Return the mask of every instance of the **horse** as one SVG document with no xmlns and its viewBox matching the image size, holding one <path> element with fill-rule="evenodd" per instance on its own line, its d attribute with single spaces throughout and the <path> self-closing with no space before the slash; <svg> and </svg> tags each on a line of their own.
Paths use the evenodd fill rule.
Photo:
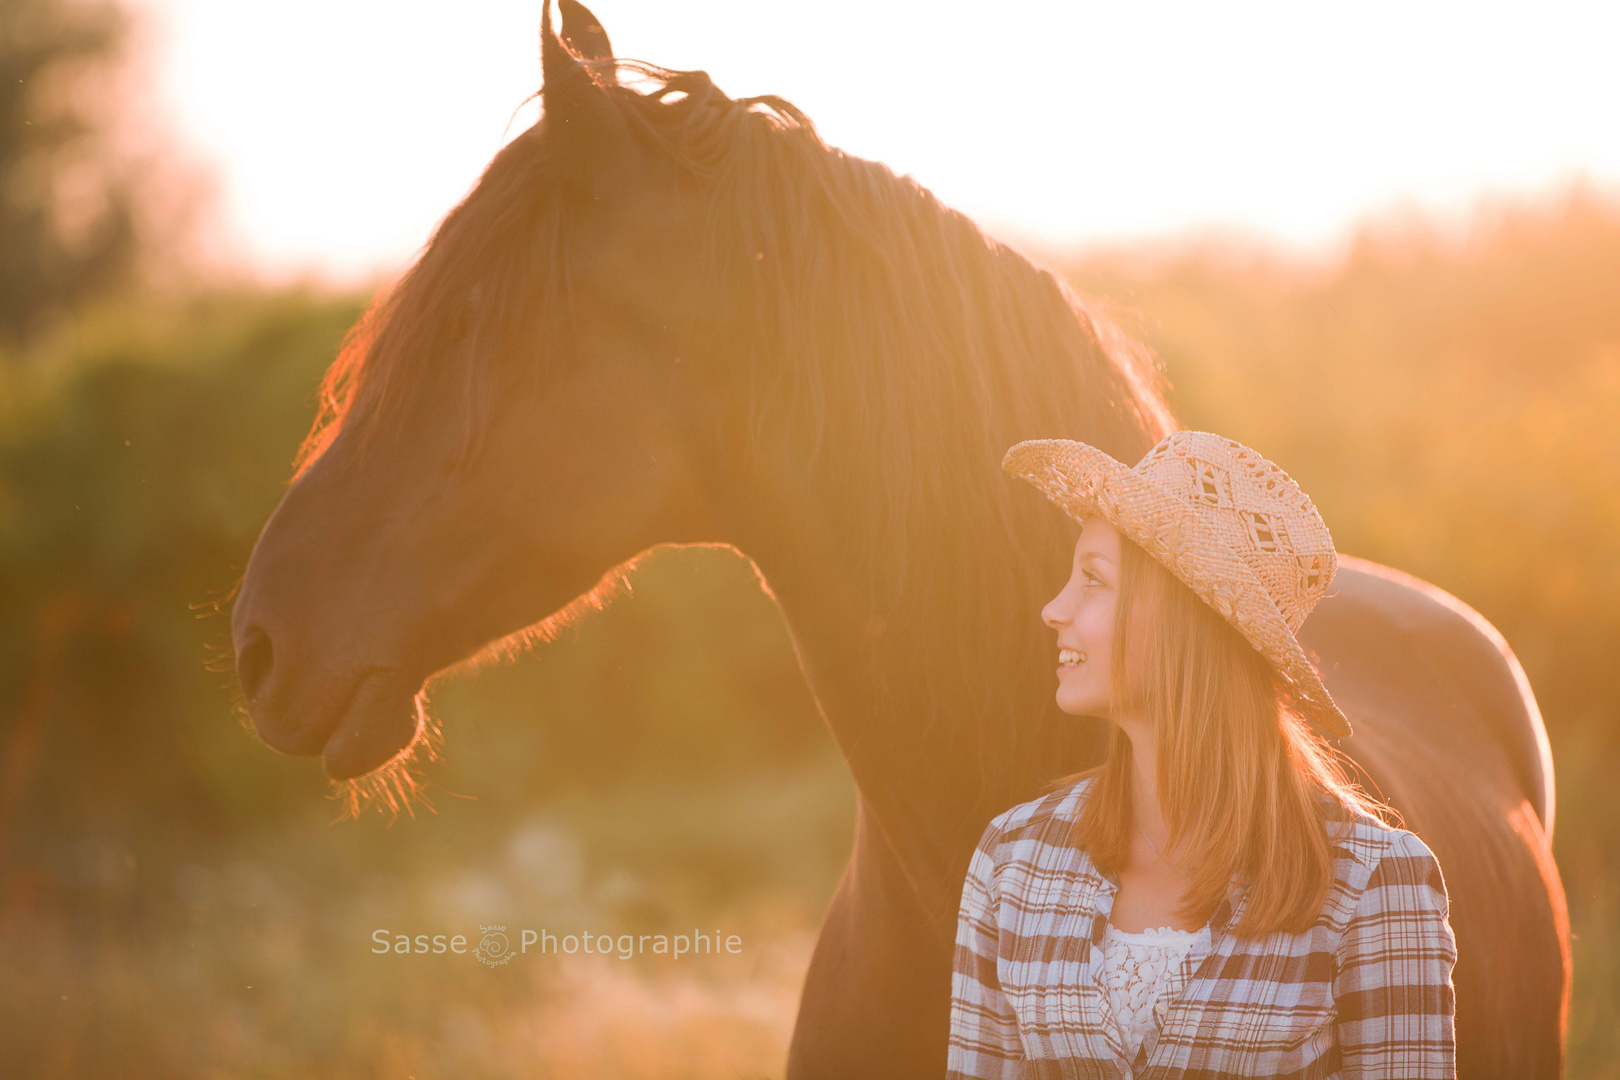
<svg viewBox="0 0 1620 1080">
<path fill-rule="evenodd" d="M 1153 357 L 1056 276 L 944 205 L 915 180 L 827 145 L 801 110 L 774 94 L 730 99 L 705 74 L 615 58 L 602 24 L 576 0 L 560 0 L 560 37 L 547 2 L 541 22 L 541 118 L 500 150 L 405 273 L 359 318 L 321 382 L 318 414 L 241 578 L 231 615 L 236 675 L 256 736 L 285 754 L 321 757 L 326 775 L 350 791 L 410 803 L 410 763 L 443 739 L 423 700 L 432 680 L 544 642 L 611 601 L 640 557 L 662 545 L 721 544 L 750 559 L 762 588 L 781 607 L 798 663 L 857 787 L 854 842 L 810 959 L 785 1068 L 791 1080 L 932 1077 L 944 1072 L 955 917 L 969 856 L 990 817 L 1101 757 L 1100 726 L 1059 714 L 1052 697 L 1050 635 L 1036 614 L 1067 574 L 1076 526 L 998 466 L 1005 448 L 1026 437 L 1077 437 L 1131 462 L 1178 425 Z M 1396 570 L 1349 556 L 1299 635 L 1356 729 L 1342 747 L 1436 853 L 1443 866 L 1460 958 L 1455 969 L 1457 1064 L 1464 1077 L 1554 1077 L 1561 1074 L 1571 961 L 1562 888 L 1550 854 L 1555 789 L 1545 733 L 1526 678 L 1500 634 L 1458 599 Z"/>
</svg>

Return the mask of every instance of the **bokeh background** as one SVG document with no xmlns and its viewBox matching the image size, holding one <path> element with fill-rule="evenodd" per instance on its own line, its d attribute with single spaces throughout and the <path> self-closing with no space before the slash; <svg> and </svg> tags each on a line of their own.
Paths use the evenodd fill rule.
<svg viewBox="0 0 1620 1080">
<path fill-rule="evenodd" d="M 180 0 L 111 6 L 64 0 L 0 1 L 0 1074 L 57 1077 L 779 1076 L 810 946 L 852 839 L 853 790 L 798 672 L 779 616 L 742 560 L 713 549 L 662 551 L 635 573 L 632 593 L 544 649 L 436 688 L 446 759 L 426 770 L 431 808 L 343 821 L 315 762 L 282 757 L 256 742 L 233 703 L 227 600 L 313 417 L 313 388 L 348 328 L 501 143 L 528 123 L 519 103 L 538 86 L 537 5 L 284 4 L 270 12 Z M 1569 1076 L 1620 1077 L 1620 817 L 1613 795 L 1620 726 L 1620 131 L 1611 123 L 1620 77 L 1600 57 L 1608 15 L 1575 7 L 1358 8 L 1353 23 L 1313 22 L 1288 8 L 1240 7 L 1216 25 L 1190 7 L 975 9 L 823 8 L 817 21 L 725 3 L 652 6 L 598 3 L 621 54 L 709 70 L 729 93 L 781 92 L 817 118 L 829 141 L 896 164 L 1093 295 L 1160 356 L 1181 419 L 1260 447 L 1311 491 L 1342 549 L 1425 577 L 1482 611 L 1515 648 L 1541 701 L 1558 769 L 1557 857 L 1570 901 L 1576 961 Z M 578 933 L 721 931 L 742 937 L 742 954 L 715 958 L 526 957 L 492 970 L 461 956 L 373 956 L 371 932 L 455 933 L 494 923 Z M 990 53 L 1017 78 L 968 79 Z"/>
</svg>

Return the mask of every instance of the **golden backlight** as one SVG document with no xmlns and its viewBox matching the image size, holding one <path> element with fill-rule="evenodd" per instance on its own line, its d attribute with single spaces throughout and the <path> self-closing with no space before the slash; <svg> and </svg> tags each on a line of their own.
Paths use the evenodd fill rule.
<svg viewBox="0 0 1620 1080">
<path fill-rule="evenodd" d="M 732 96 L 777 92 L 807 111 L 830 142 L 908 173 L 1000 236 L 1058 244 L 1135 239 L 1211 229 L 1255 233 L 1300 249 L 1340 240 L 1355 219 L 1403 205 L 1450 215 L 1480 192 L 1544 188 L 1581 173 L 1603 182 L 1620 178 L 1620 66 L 1612 62 L 1620 8 L 1596 4 L 1303 4 L 897 3 L 881 0 L 812 5 L 713 0 L 684 4 L 603 0 L 594 5 L 621 56 L 705 70 Z M 217 251 L 275 278 L 307 268 L 342 280 L 402 266 L 502 143 L 534 120 L 536 105 L 512 112 L 538 85 L 538 0 L 480 0 L 465 3 L 287 0 L 271 9 L 205 0 L 143 0 L 163 106 L 184 142 L 217 168 L 223 221 Z"/>
</svg>

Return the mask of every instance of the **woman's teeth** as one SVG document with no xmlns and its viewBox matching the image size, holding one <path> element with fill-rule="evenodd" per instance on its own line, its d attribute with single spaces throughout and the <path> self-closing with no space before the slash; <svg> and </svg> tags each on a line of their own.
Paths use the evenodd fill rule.
<svg viewBox="0 0 1620 1080">
<path fill-rule="evenodd" d="M 1058 658 L 1059 660 L 1059 666 L 1066 666 L 1075 665 L 1080 662 L 1078 650 L 1060 649 Z"/>
</svg>

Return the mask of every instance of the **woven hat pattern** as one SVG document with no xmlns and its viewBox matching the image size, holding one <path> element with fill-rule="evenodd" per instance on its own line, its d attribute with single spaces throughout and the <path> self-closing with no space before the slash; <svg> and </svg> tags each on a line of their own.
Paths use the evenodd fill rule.
<svg viewBox="0 0 1620 1080">
<path fill-rule="evenodd" d="M 1336 735 L 1349 735 L 1350 727 L 1294 636 L 1329 587 L 1338 566 L 1331 535 L 1312 502 L 1286 472 L 1243 444 L 1210 432 L 1178 431 L 1164 438 L 1132 468 L 1090 445 L 1063 439 L 1029 440 L 1014 445 L 1003 458 L 1003 469 L 1030 482 L 1077 521 L 1098 513 L 1160 562 L 1245 636 L 1286 682 L 1309 719 Z"/>
</svg>

